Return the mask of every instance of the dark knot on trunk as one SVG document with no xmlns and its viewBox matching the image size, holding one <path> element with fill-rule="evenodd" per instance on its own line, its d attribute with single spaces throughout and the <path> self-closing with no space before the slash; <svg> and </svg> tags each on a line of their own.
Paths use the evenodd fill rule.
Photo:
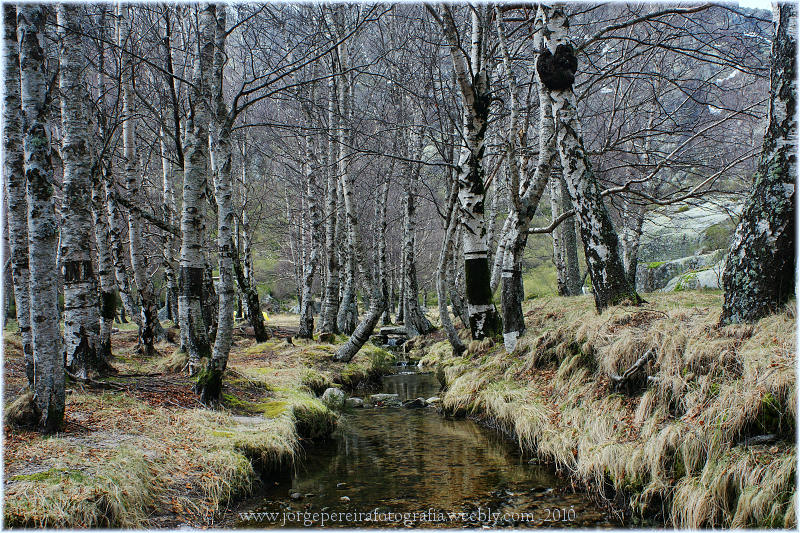
<svg viewBox="0 0 800 533">
<path fill-rule="evenodd" d="M 537 69 L 541 81 L 549 90 L 556 91 L 560 91 L 568 89 L 572 86 L 575 80 L 575 74 L 577 70 L 577 59 L 571 45 L 567 44 L 559 44 L 556 49 L 555 54 L 546 49 L 541 52 L 537 61 Z"/>
</svg>

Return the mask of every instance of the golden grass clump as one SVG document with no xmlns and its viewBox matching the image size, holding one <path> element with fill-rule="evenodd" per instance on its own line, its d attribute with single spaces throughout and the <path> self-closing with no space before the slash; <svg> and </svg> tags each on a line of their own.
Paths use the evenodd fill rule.
<svg viewBox="0 0 800 533">
<path fill-rule="evenodd" d="M 491 418 L 498 426 L 516 435 L 520 445 L 584 481 L 599 487 L 611 486 L 627 495 L 631 510 L 644 514 L 652 506 L 666 506 L 665 520 L 677 527 L 779 527 L 796 522 L 794 481 L 796 452 L 793 443 L 796 422 L 795 321 L 792 305 L 754 325 L 716 327 L 721 303 L 720 293 L 684 291 L 680 293 L 647 295 L 649 303 L 639 307 L 617 306 L 597 315 L 588 297 L 544 298 L 528 303 L 528 329 L 511 355 L 494 346 L 483 357 L 460 359 L 429 353 L 422 361 L 437 366 L 449 388 L 443 398 L 445 408 L 452 412 Z M 623 394 L 613 393 L 610 377 L 624 372 L 649 350 L 654 355 L 640 371 L 640 379 Z M 774 434 L 767 445 L 749 445 L 749 438 Z"/>
</svg>

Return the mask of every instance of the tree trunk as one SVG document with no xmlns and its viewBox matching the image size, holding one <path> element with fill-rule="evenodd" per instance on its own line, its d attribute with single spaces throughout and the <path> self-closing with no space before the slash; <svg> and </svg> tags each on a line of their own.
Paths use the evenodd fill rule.
<svg viewBox="0 0 800 533">
<path fill-rule="evenodd" d="M 92 195 L 92 200 L 94 219 L 95 240 L 98 260 L 98 276 L 100 283 L 100 325 L 97 346 L 97 357 L 102 366 L 109 366 L 108 362 L 112 357 L 111 332 L 116 312 L 117 299 L 116 282 L 114 275 L 113 259 L 109 243 L 109 237 L 106 207 L 106 197 L 102 178 L 99 174 L 103 171 L 99 168 L 94 168 L 96 172 Z M 102 165 L 103 161 L 96 161 L 96 167 Z"/>
<path fill-rule="evenodd" d="M 17 13 L 17 26 L 20 57 L 20 90 L 23 127 L 24 168 L 27 185 L 31 320 L 34 364 L 34 409 L 39 429 L 45 432 L 56 432 L 62 425 L 65 407 L 64 368 L 62 341 L 59 329 L 56 252 L 58 225 L 56 221 L 53 193 L 53 170 L 50 159 L 50 145 L 46 129 L 47 97 L 47 81 L 44 74 L 44 53 L 39 36 L 45 32 L 45 7 L 39 4 L 20 4 Z"/>
<path fill-rule="evenodd" d="M 559 296 L 573 296 L 581 294 L 582 282 L 579 270 L 579 261 L 577 251 L 577 238 L 575 224 L 575 217 L 573 216 L 561 222 L 552 232 L 553 242 L 553 256 L 557 271 L 557 288 Z M 563 214 L 572 209 L 571 199 L 565 183 L 561 176 L 561 169 L 554 169 L 554 174 L 550 184 L 552 217 L 554 221 Z"/>
<path fill-rule="evenodd" d="M 447 276 L 450 264 L 453 258 L 454 243 L 458 224 L 458 209 L 457 205 L 458 189 L 457 183 L 453 183 L 448 203 L 447 216 L 445 220 L 445 229 L 437 269 L 437 280 L 436 284 L 438 304 L 441 322 L 453 349 L 455 355 L 460 355 L 465 351 L 465 347 L 461 341 L 451 320 L 447 304 Z"/>
<path fill-rule="evenodd" d="M 566 283 L 568 295 L 573 296 L 582 294 L 583 280 L 580 272 L 579 258 L 577 248 L 577 226 L 575 217 L 574 216 L 562 222 L 560 227 L 562 248 L 564 254 L 566 265 Z M 571 208 L 571 202 L 568 190 L 564 179 L 559 173 L 559 179 L 561 190 L 562 207 L 562 212 L 565 212 Z M 631 287 L 636 287 L 634 282 Z"/>
<path fill-rule="evenodd" d="M 492 300 L 485 215 L 484 144 L 491 99 L 485 40 L 488 22 L 487 6 L 481 5 L 472 9 L 472 43 L 468 64 L 459 42 L 457 30 L 449 9 L 443 4 L 441 22 L 450 51 L 462 96 L 463 106 L 462 114 L 464 143 L 461 149 L 458 164 L 459 197 L 461 216 L 467 308 L 470 330 L 474 339 L 481 339 L 499 334 L 502 329 L 502 322 Z"/>
<path fill-rule="evenodd" d="M 166 288 L 165 306 L 167 318 L 177 324 L 178 319 L 177 306 L 177 281 L 175 272 L 176 254 L 176 237 L 170 232 L 163 232 L 163 258 L 162 263 Z M 166 136 L 162 127 L 160 134 L 160 142 L 162 169 L 162 212 L 165 222 L 171 225 L 176 225 L 176 205 L 173 182 L 174 176 L 174 168 L 167 156 Z"/>
<path fill-rule="evenodd" d="M 97 370 L 97 346 L 99 331 L 99 318 L 97 302 L 97 280 L 92 263 L 91 244 L 93 232 L 91 212 L 92 166 L 88 143 L 87 117 L 83 107 L 88 99 L 83 78 L 85 55 L 81 45 L 82 19 L 82 7 L 74 4 L 59 4 L 57 14 L 62 42 L 59 64 L 59 81 L 61 96 L 63 179 L 63 200 L 62 211 L 63 223 L 60 242 L 64 282 L 64 331 L 67 368 L 81 378 L 86 378 L 90 370 Z"/>
<path fill-rule="evenodd" d="M 358 318 L 356 287 L 356 261 L 357 219 L 353 197 L 353 177 L 349 170 L 349 151 L 350 141 L 349 122 L 351 118 L 351 103 L 352 85 L 351 75 L 347 71 L 349 63 L 349 55 L 345 43 L 341 42 L 338 47 L 340 75 L 337 86 L 338 90 L 338 97 L 339 121 L 337 130 L 339 147 L 338 174 L 341 185 L 343 205 L 345 214 L 346 240 L 344 245 L 345 255 L 345 283 L 337 318 L 337 326 L 340 332 L 346 334 L 351 334 L 357 326 Z"/>
<path fill-rule="evenodd" d="M 776 25 L 770 60 L 770 77 L 771 81 L 769 119 L 758 168 L 750 195 L 745 205 L 728 254 L 723 280 L 725 295 L 720 324 L 753 322 L 779 309 L 794 294 L 795 224 L 795 181 L 797 177 L 796 152 L 797 148 L 796 89 L 797 7 L 791 3 L 776 4 L 774 18 Z"/>
<path fill-rule="evenodd" d="M 620 240 L 622 247 L 622 256 L 623 264 L 628 281 L 632 287 L 636 288 L 636 274 L 638 263 L 638 254 L 641 237 L 644 218 L 644 206 L 639 205 L 625 198 L 623 213 L 623 228 Z"/>
<path fill-rule="evenodd" d="M 110 164 L 102 171 L 105 182 L 106 196 L 106 205 L 108 212 L 109 233 L 115 276 L 120 297 L 125 311 L 137 325 L 140 325 L 140 316 L 139 307 L 133 295 L 130 284 L 127 265 L 125 259 L 128 252 L 126 248 L 123 233 L 127 223 L 125 219 L 118 200 L 116 188 L 116 182 Z"/>
<path fill-rule="evenodd" d="M 334 356 L 334 361 L 349 362 L 367 341 L 372 334 L 374 329 L 384 310 L 386 303 L 383 290 L 376 284 L 373 290 L 370 307 L 366 314 L 346 343 L 341 346 L 336 352 Z"/>
<path fill-rule="evenodd" d="M 303 282 L 302 300 L 300 306 L 300 323 L 298 333 L 299 338 L 312 338 L 314 329 L 313 286 L 314 278 L 319 260 L 319 242 L 318 237 L 321 233 L 322 222 L 318 210 L 316 199 L 316 173 L 312 165 L 313 156 L 311 138 L 306 136 L 305 141 L 306 155 L 305 159 L 306 187 L 306 195 L 311 218 L 310 246 L 311 250 L 305 270 Z"/>
<path fill-rule="evenodd" d="M 212 65 L 214 49 L 215 4 L 204 4 L 201 10 L 198 36 L 200 51 L 194 62 L 193 85 L 193 111 L 187 122 L 186 156 L 183 187 L 183 207 L 181 221 L 182 238 L 180 256 L 179 291 L 179 320 L 181 336 L 181 349 L 188 353 L 188 372 L 193 375 L 198 371 L 201 358 L 210 356 L 210 346 L 203 313 L 204 293 L 205 258 L 203 253 L 204 231 L 203 209 L 206 175 L 208 171 L 208 132 L 210 112 L 208 108 L 210 100 L 210 72 Z"/>
<path fill-rule="evenodd" d="M 571 84 L 565 88 L 545 82 L 553 102 L 553 113 L 557 126 L 556 142 L 565 178 L 580 225 L 588 271 L 591 278 L 596 307 L 599 312 L 611 305 L 616 305 L 626 300 L 638 305 L 642 300 L 628 281 L 618 251 L 617 236 L 601 195 L 599 186 L 584 148 L 580 125 L 577 117 L 576 100 Z M 550 57 L 565 55 L 567 61 L 578 65 L 567 39 L 568 22 L 562 7 L 545 7 L 545 35 Z M 544 55 L 539 58 L 537 66 L 541 74 Z"/>
<path fill-rule="evenodd" d="M 233 207 L 231 126 L 232 122 L 223 94 L 223 78 L 225 59 L 226 23 L 226 6 L 219 3 L 216 7 L 216 26 L 215 30 L 213 110 L 216 146 L 212 146 L 215 156 L 214 192 L 217 208 L 217 240 L 219 279 L 217 329 L 211 358 L 204 372 L 198 377 L 197 388 L 202 404 L 217 404 L 220 398 L 223 375 L 226 368 L 233 339 L 234 313 L 236 300 L 233 275 L 233 228 L 234 218 Z"/>
<path fill-rule="evenodd" d="M 334 134 L 336 91 L 334 77 L 329 78 L 328 117 L 329 126 L 328 135 L 328 164 L 326 195 L 325 224 L 325 242 L 327 266 L 327 277 L 319 329 L 321 334 L 334 334 L 338 332 L 336 320 L 338 315 L 339 305 L 339 266 L 337 248 L 337 171 Z"/>
<path fill-rule="evenodd" d="M 32 390 L 34 385 L 34 362 L 31 323 L 29 255 L 28 246 L 28 224 L 27 217 L 28 207 L 26 195 L 25 158 L 22 143 L 22 120 L 20 98 L 20 63 L 19 46 L 17 40 L 17 12 L 14 4 L 5 4 L 3 8 L 5 32 L 5 74 L 6 82 L 4 98 L 4 149 L 5 153 L 4 168 L 6 195 L 8 206 L 8 223 L 14 298 L 17 321 L 23 346 L 26 376 Z"/>
<path fill-rule="evenodd" d="M 98 121 L 99 138 L 101 145 L 94 155 L 92 202 L 98 266 L 98 276 L 100 283 L 100 325 L 97 346 L 97 360 L 105 370 L 112 370 L 109 362 L 112 356 L 111 332 L 116 313 L 117 299 L 117 282 L 115 277 L 114 262 L 107 208 L 108 196 L 106 192 L 104 174 L 110 167 L 102 156 L 107 142 L 107 132 L 105 118 L 101 116 Z M 99 102 L 101 109 L 105 111 L 105 43 L 100 42 L 98 48 L 98 84 Z M 101 41 L 105 39 L 106 8 L 102 5 L 99 23 Z"/>
<path fill-rule="evenodd" d="M 405 283 L 403 312 L 406 332 L 411 337 L 432 332 L 434 328 L 430 321 L 425 317 L 419 306 L 419 295 L 415 253 L 416 211 L 416 198 L 418 191 L 419 174 L 421 170 L 420 163 L 412 163 L 406 183 L 405 214 L 403 251 L 404 279 Z M 418 160 L 422 158 L 422 133 L 417 126 L 411 129 L 409 144 L 414 150 L 412 157 Z"/>
<path fill-rule="evenodd" d="M 146 355 L 151 355 L 155 352 L 154 343 L 163 337 L 164 333 L 158 320 L 158 308 L 152 285 L 152 280 L 148 274 L 142 234 L 142 221 L 139 209 L 131 209 L 128 215 L 129 249 L 132 268 L 139 296 L 141 315 L 139 333 L 139 342 Z M 136 141 L 136 122 L 134 116 L 133 67 L 130 54 L 123 54 L 123 60 L 121 78 L 123 103 L 122 114 L 122 126 L 125 182 L 127 191 L 127 199 L 131 206 L 139 206 L 143 205 L 139 170 L 137 166 Z M 130 26 L 128 7 L 122 6 L 120 10 L 120 48 L 129 42 Z"/>
</svg>

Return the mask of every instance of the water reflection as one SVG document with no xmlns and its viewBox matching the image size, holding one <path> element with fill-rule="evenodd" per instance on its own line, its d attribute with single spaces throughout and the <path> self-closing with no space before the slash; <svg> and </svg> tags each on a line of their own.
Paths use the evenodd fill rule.
<svg viewBox="0 0 800 533">
<path fill-rule="evenodd" d="M 421 527 L 478 527 L 485 525 L 527 527 L 613 527 L 618 525 L 581 494 L 570 493 L 549 468 L 529 464 L 505 438 L 468 420 L 446 420 L 431 409 L 360 409 L 345 415 L 332 441 L 309 448 L 291 477 L 269 488 L 252 511 L 273 515 L 249 515 L 235 524 L 239 527 L 303 527 L 302 515 L 288 515 L 291 520 L 286 521 L 286 513 L 307 512 L 305 525 L 320 526 L 320 515 L 313 521 L 313 513 L 357 512 L 409 513 L 426 511 L 427 516 L 420 515 L 406 524 Z M 432 374 L 407 373 L 386 377 L 383 392 L 400 394 L 401 399 L 435 396 L 440 386 Z M 366 522 L 355 514 L 349 519 L 326 523 L 325 527 L 403 527 L 404 523 Z M 510 517 L 505 523 L 492 524 L 487 512 L 496 513 L 531 513 L 521 520 Z M 444 513 L 429 515 L 429 509 L 446 512 L 482 513 L 482 521 L 466 516 L 449 516 L 447 521 L 435 521 L 436 517 L 447 517 Z M 546 521 L 559 508 L 565 516 L 571 507 L 573 520 Z"/>
</svg>

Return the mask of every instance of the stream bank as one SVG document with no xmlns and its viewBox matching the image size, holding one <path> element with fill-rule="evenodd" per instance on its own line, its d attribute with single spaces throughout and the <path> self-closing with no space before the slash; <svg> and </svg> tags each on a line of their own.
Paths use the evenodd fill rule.
<svg viewBox="0 0 800 533">
<path fill-rule="evenodd" d="M 522 453 L 503 434 L 466 419 L 445 417 L 431 405 L 423 407 L 425 401 L 410 402 L 440 394 L 440 383 L 433 373 L 422 373 L 399 366 L 400 373 L 384 376 L 380 393 L 365 396 L 364 405 L 385 405 L 345 410 L 332 439 L 308 446 L 292 471 L 283 476 L 274 477 L 257 496 L 237 507 L 222 521 L 222 525 L 238 528 L 301 528 L 312 527 L 379 528 L 421 527 L 427 528 L 498 527 L 612 528 L 621 526 L 619 522 L 584 493 L 573 489 L 566 479 L 556 474 L 551 466 L 539 464 L 534 458 Z"/>
<path fill-rule="evenodd" d="M 646 294 L 649 303 L 639 307 L 617 306 L 598 316 L 589 297 L 543 298 L 525 303 L 527 331 L 511 355 L 490 340 L 471 342 L 464 357 L 454 357 L 448 342 L 416 341 L 412 354 L 423 366 L 434 369 L 447 385 L 442 404 L 450 414 L 477 417 L 515 436 L 519 448 L 546 461 L 625 512 L 626 521 L 643 517 L 676 527 L 796 527 L 795 500 L 796 447 L 795 319 L 793 302 L 782 311 L 755 324 L 716 328 L 721 305 L 721 293 L 689 291 L 675 294 Z M 650 350 L 652 358 L 622 386 L 615 386 L 611 376 L 621 375 Z"/>
<path fill-rule="evenodd" d="M 278 338 L 259 344 L 238 329 L 223 388 L 222 405 L 213 410 L 201 406 L 193 389 L 193 381 L 179 371 L 181 358 L 169 341 L 157 344 L 158 355 L 148 358 L 136 352 L 136 331 L 129 329 L 113 334 L 116 374 L 96 380 L 97 386 L 68 382 L 66 421 L 61 432 L 49 436 L 5 425 L 5 492 L 4 524 L 9 527 L 87 528 L 144 528 L 207 527 L 214 524 L 225 505 L 251 494 L 261 486 L 263 480 L 282 473 L 294 463 L 304 446 L 327 437 L 336 426 L 338 415 L 327 408 L 317 396 L 335 382 L 350 390 L 369 386 L 392 369 L 393 355 L 370 344 L 349 364 L 332 362 L 336 344 Z M 12 325 L 4 331 L 6 408 L 24 392 L 26 383 L 20 338 Z M 343 336 L 337 336 L 335 343 L 345 342 Z"/>
</svg>

